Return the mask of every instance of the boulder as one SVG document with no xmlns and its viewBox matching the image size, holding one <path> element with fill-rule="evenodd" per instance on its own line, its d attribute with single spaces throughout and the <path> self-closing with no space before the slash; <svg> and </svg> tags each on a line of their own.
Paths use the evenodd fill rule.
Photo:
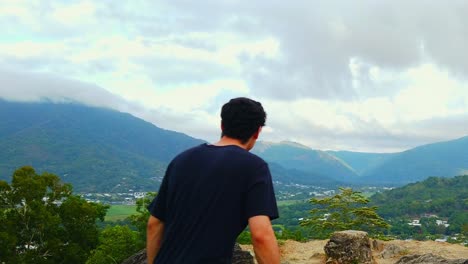
<svg viewBox="0 0 468 264">
<path fill-rule="evenodd" d="M 142 250 L 128 258 L 121 263 L 122 264 L 147 264 L 146 255 L 146 249 L 144 249 Z"/>
<path fill-rule="evenodd" d="M 372 242 L 371 247 L 372 245 L 372 250 L 375 251 L 382 252 L 380 251 L 384 250 L 384 243 L 381 241 L 374 239 Z"/>
<path fill-rule="evenodd" d="M 243 251 L 240 246 L 236 243 L 234 247 L 233 253 L 232 264 L 254 264 L 254 259 L 252 255 L 247 251 Z M 146 257 L 146 249 L 140 251 L 134 255 L 123 261 L 122 264 L 147 264 Z"/>
<path fill-rule="evenodd" d="M 434 255 L 429 253 L 430 254 L 416 255 L 408 255 L 401 258 L 394 264 L 468 264 L 468 259 L 460 259 L 452 260 L 446 259 L 442 257 Z"/>
<path fill-rule="evenodd" d="M 254 264 L 254 259 L 252 255 L 247 251 L 243 251 L 241 247 L 236 243 L 234 247 L 233 253 L 232 264 Z"/>
<path fill-rule="evenodd" d="M 356 263 L 367 264 L 371 264 L 375 263 L 372 257 L 371 244 L 368 236 L 366 232 L 360 231 L 349 230 L 345 231 L 335 232 L 325 246 L 324 249 L 327 256 L 327 264 L 352 264 Z"/>
<path fill-rule="evenodd" d="M 386 259 L 392 258 L 401 254 L 404 250 L 403 248 L 397 245 L 392 244 L 388 244 L 380 254 L 379 254 L 381 258 Z"/>
</svg>

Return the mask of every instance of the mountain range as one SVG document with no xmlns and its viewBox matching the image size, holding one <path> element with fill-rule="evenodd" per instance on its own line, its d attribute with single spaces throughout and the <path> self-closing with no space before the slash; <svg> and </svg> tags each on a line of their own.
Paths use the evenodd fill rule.
<svg viewBox="0 0 468 264">
<path fill-rule="evenodd" d="M 363 182 L 385 184 L 396 184 L 401 185 L 423 180 L 431 176 L 444 177 L 448 177 L 468 174 L 468 136 L 453 140 L 424 145 L 399 153 L 390 156 L 381 164 L 363 174 L 361 181 Z"/>
<path fill-rule="evenodd" d="M 59 175 L 64 181 L 72 183 L 76 189 L 92 191 L 101 190 L 117 190 L 130 189 L 140 186 L 149 187 L 154 184 L 150 179 L 156 179 L 161 178 L 168 163 L 176 154 L 185 149 L 204 142 L 177 132 L 165 130 L 128 114 L 101 108 L 96 108 L 75 104 L 31 103 L 16 103 L 0 101 L 0 179 L 8 179 L 15 169 L 24 165 L 30 165 L 40 172 L 46 171 Z"/>
<path fill-rule="evenodd" d="M 27 103 L 11 102 L 0 100 L 0 179 L 8 180 L 15 169 L 25 165 L 31 165 L 40 172 L 47 171 L 57 174 L 66 182 L 71 182 L 77 191 L 119 191 L 131 189 L 138 190 L 154 190 L 163 176 L 165 168 L 170 160 L 181 151 L 205 142 L 181 133 L 163 129 L 129 114 L 102 108 L 91 107 L 75 103 Z M 327 151 L 317 150 L 292 142 L 271 143 L 259 141 L 252 151 L 269 162 L 273 177 L 276 182 L 315 185 L 371 184 L 399 185 L 424 179 L 430 176 L 452 176 L 468 173 L 468 136 L 461 139 L 422 146 L 399 153 L 364 153 L 344 151 Z"/>
<path fill-rule="evenodd" d="M 330 154 L 324 151 L 318 150 L 314 150 L 306 146 L 297 143 L 285 141 L 279 143 L 263 142 L 261 141 L 257 143 L 252 151 L 269 162 L 277 163 L 285 168 L 297 170 L 305 172 L 314 173 L 323 177 L 328 177 L 341 182 L 345 182 L 355 180 L 359 175 L 345 162 Z"/>
</svg>

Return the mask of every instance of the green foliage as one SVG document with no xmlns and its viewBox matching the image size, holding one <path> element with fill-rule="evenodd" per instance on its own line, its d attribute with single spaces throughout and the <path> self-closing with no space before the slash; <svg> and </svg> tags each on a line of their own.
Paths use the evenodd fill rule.
<svg viewBox="0 0 468 264">
<path fill-rule="evenodd" d="M 313 198 L 309 202 L 318 206 L 310 211 L 311 217 L 301 222 L 301 225 L 311 229 L 311 235 L 315 238 L 328 238 L 334 231 L 351 230 L 349 229 L 366 231 L 372 234 L 381 234 L 383 230 L 387 229 L 391 226 L 376 213 L 377 207 L 368 207 L 369 199 L 365 197 L 359 192 L 354 191 L 350 188 L 340 188 L 340 193 L 330 197 L 321 199 Z"/>
<path fill-rule="evenodd" d="M 122 220 L 106 222 L 107 226 L 104 228 L 99 237 L 99 245 L 97 249 L 93 251 L 92 255 L 86 263 L 89 264 L 120 263 L 121 261 L 134 254 L 144 247 L 146 243 L 146 228 L 148 219 L 150 215 L 147 207 L 157 194 L 153 192 L 149 192 L 144 198 L 137 199 L 136 206 L 132 206 L 118 207 L 116 211 L 124 211 L 124 213 L 137 212 Z"/>
<path fill-rule="evenodd" d="M 411 184 L 402 187 L 376 194 L 371 197 L 372 201 L 371 204 L 378 207 L 378 213 L 387 219 L 392 220 L 391 234 L 397 235 L 401 238 L 415 238 L 425 239 L 425 236 L 433 234 L 445 234 L 447 235 L 462 234 L 463 227 L 468 221 L 468 175 L 449 178 L 443 178 L 431 177 L 424 181 Z M 448 219 L 449 227 L 438 226 L 429 222 L 434 220 L 427 220 L 421 219 L 423 224 L 421 228 L 409 227 L 407 223 L 412 219 L 417 219 L 426 214 L 436 215 L 441 219 Z"/>
<path fill-rule="evenodd" d="M 135 226 L 138 232 L 140 240 L 141 241 L 142 241 L 144 245 L 146 242 L 146 230 L 147 224 L 150 214 L 148 210 L 147 209 L 148 206 L 156 196 L 156 192 L 148 192 L 144 198 L 138 199 L 137 198 L 136 205 L 136 209 L 137 213 L 130 216 L 129 219 L 130 219 L 133 226 Z"/>
<path fill-rule="evenodd" d="M 442 217 L 447 217 L 456 212 L 468 210 L 468 175 L 451 178 L 443 178 L 431 177 L 424 181 L 411 184 L 381 193 L 372 196 L 372 204 L 380 207 L 378 211 L 383 217 L 414 216 L 418 216 L 427 213 L 431 213 L 436 214 Z"/>
<path fill-rule="evenodd" d="M 458 233 L 462 234 L 467 237 L 468 237 L 468 211 L 459 211 L 461 212 L 456 212 L 451 215 L 448 220 L 450 224 L 449 228 L 448 226 L 449 233 Z"/>
<path fill-rule="evenodd" d="M 236 242 L 240 244 L 252 244 L 251 235 L 250 231 L 243 230 L 241 233 L 237 238 Z"/>
<path fill-rule="evenodd" d="M 287 228 L 283 228 L 282 232 L 280 233 L 276 233 L 277 237 L 277 239 L 282 240 L 293 240 L 297 241 L 304 242 L 307 240 L 307 236 L 305 228 L 297 227 L 292 229 Z"/>
<path fill-rule="evenodd" d="M 142 248 L 137 232 L 133 231 L 127 226 L 113 226 L 105 228 L 100 234 L 99 239 L 99 246 L 92 253 L 92 254 L 85 264 L 107 264 L 111 263 L 116 264 L 120 263 L 127 258 Z"/>
<path fill-rule="evenodd" d="M 11 263 L 84 263 L 92 249 L 98 245 L 98 230 L 96 224 L 97 219 L 103 220 L 108 207 L 99 204 L 89 203 L 77 196 L 73 196 L 71 185 L 62 183 L 56 175 L 45 173 L 38 175 L 33 168 L 27 166 L 19 169 L 14 172 L 11 185 L 4 181 L 0 181 L 0 232 L 0 262 Z"/>
<path fill-rule="evenodd" d="M 389 219 L 389 224 L 390 222 L 391 226 L 389 233 L 392 235 L 397 237 L 401 239 L 407 239 L 412 238 L 414 234 L 418 232 L 415 227 L 409 225 L 408 223 L 410 222 L 408 219 L 404 218 L 395 218 L 393 219 Z"/>
<path fill-rule="evenodd" d="M 305 230 L 301 228 L 288 229 L 281 225 L 274 225 L 272 226 L 275 232 L 275 235 L 278 240 L 292 240 L 299 241 L 303 242 L 306 241 L 306 237 Z M 251 233 L 248 229 L 241 232 L 241 233 L 237 238 L 236 242 L 240 244 L 252 244 Z"/>
<path fill-rule="evenodd" d="M 290 202 L 286 203 L 278 202 L 278 208 L 280 217 L 272 221 L 273 224 L 279 224 L 284 226 L 288 228 L 297 228 L 301 225 L 299 219 L 304 218 L 307 216 L 312 207 L 310 203 L 305 200 L 304 201 L 300 200 L 301 201 Z"/>
</svg>

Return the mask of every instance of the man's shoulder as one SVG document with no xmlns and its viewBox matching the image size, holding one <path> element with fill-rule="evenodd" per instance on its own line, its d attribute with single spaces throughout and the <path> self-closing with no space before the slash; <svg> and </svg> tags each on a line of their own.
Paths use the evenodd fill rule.
<svg viewBox="0 0 468 264">
<path fill-rule="evenodd" d="M 201 151 L 203 151 L 203 146 L 207 144 L 205 143 L 198 145 L 187 149 L 181 152 L 173 158 L 173 161 L 183 158 L 188 155 L 192 155 L 194 153 Z"/>
<path fill-rule="evenodd" d="M 223 156 L 227 157 L 231 161 L 239 160 L 243 162 L 247 162 L 260 165 L 266 164 L 266 162 L 260 157 L 240 147 L 234 145 L 222 146 L 217 146 L 204 143 L 199 145 L 195 146 L 184 151 L 177 155 L 173 160 L 174 161 L 188 158 L 194 155 L 206 155 Z"/>
<path fill-rule="evenodd" d="M 251 152 L 247 151 L 245 151 L 244 154 L 246 157 L 247 158 L 251 160 L 253 162 L 255 162 L 262 165 L 266 164 L 266 163 L 262 158 L 255 154 Z"/>
<path fill-rule="evenodd" d="M 253 153 L 239 147 L 235 146 L 234 146 L 225 151 L 227 151 L 228 152 L 226 156 L 229 163 L 236 164 L 243 167 L 248 170 L 254 170 L 267 165 L 267 163 L 260 157 Z"/>
</svg>

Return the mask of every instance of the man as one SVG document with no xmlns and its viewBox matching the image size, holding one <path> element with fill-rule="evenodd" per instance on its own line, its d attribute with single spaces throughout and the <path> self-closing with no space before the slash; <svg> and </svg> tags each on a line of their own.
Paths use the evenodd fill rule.
<svg viewBox="0 0 468 264">
<path fill-rule="evenodd" d="M 234 98 L 224 105 L 221 112 L 221 125 L 222 133 L 220 141 L 212 145 L 204 144 L 185 151 L 172 160 L 168 167 L 157 196 L 148 208 L 151 214 L 147 229 L 147 247 L 148 263 L 192 264 L 231 263 L 233 247 L 237 237 L 248 224 L 250 229 L 257 262 L 272 264 L 279 263 L 280 256 L 276 239 L 270 221 L 278 217 L 278 212 L 270 173 L 267 164 L 260 158 L 249 152 L 255 144 L 266 120 L 266 113 L 260 103 L 247 98 Z"/>
</svg>

